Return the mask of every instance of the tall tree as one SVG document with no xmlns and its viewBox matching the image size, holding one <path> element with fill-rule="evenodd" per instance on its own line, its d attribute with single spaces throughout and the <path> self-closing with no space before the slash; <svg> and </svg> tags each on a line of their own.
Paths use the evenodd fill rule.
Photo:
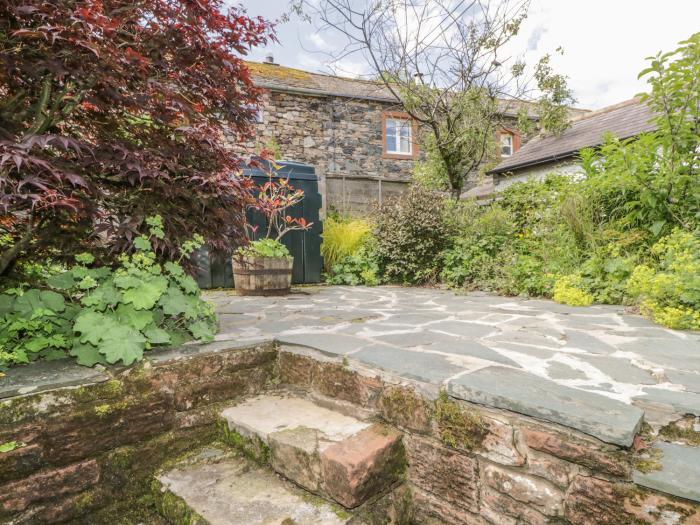
<svg viewBox="0 0 700 525">
<path fill-rule="evenodd" d="M 530 0 L 323 0 L 312 2 L 297 0 L 294 5 L 305 9 L 321 22 L 321 29 L 334 31 L 346 44 L 331 57 L 334 63 L 354 54 L 361 55 L 373 71 L 373 76 L 381 79 L 408 112 L 428 133 L 424 141 L 433 169 L 442 174 L 454 196 L 459 199 L 467 176 L 482 164 L 494 150 L 496 131 L 505 124 L 505 115 L 518 114 L 521 127 L 529 127 L 528 122 L 536 114 L 543 130 L 558 132 L 567 127 L 568 107 L 573 101 L 564 76 L 556 74 L 550 65 L 550 57 L 546 54 L 531 69 L 519 58 L 512 56 L 513 41 L 527 15 Z"/>
<path fill-rule="evenodd" d="M 108 255 L 131 249 L 131 243 L 145 227 L 145 218 L 158 213 L 163 219 L 166 236 L 154 248 L 166 258 L 182 240 L 199 231 L 214 248 L 225 249 L 243 230 L 248 183 L 237 174 L 243 160 L 224 145 L 226 140 L 237 142 L 248 137 L 259 95 L 240 56 L 274 37 L 272 25 L 262 18 L 251 18 L 237 9 L 223 11 L 223 0 L 174 1 L 164 0 L 0 0 L 0 275 L 7 272 L 14 261 L 31 251 L 65 257 L 88 247 Z"/>
</svg>

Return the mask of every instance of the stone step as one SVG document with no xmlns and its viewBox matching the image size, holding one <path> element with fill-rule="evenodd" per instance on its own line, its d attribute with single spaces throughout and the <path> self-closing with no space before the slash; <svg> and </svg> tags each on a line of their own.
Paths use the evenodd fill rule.
<svg viewBox="0 0 700 525">
<path fill-rule="evenodd" d="M 308 490 L 337 502 L 349 509 L 359 506 L 370 498 L 386 492 L 400 479 L 405 468 L 405 457 L 400 433 L 378 424 L 372 424 L 317 405 L 303 398 L 281 395 L 262 395 L 222 411 L 227 440 L 260 460 L 270 464 L 272 469 Z"/>
<path fill-rule="evenodd" d="M 656 442 L 653 447 L 657 452 L 656 464 L 646 472 L 635 471 L 633 478 L 636 484 L 661 492 L 700 503 L 700 447 L 676 443 Z"/>
<path fill-rule="evenodd" d="M 173 525 L 262 525 L 274 524 L 315 525 L 347 525 L 353 516 L 339 506 L 310 495 L 274 473 L 233 451 L 215 447 L 204 450 L 194 457 L 179 463 L 171 469 L 156 476 L 155 491 L 156 504 L 162 516 Z"/>
</svg>

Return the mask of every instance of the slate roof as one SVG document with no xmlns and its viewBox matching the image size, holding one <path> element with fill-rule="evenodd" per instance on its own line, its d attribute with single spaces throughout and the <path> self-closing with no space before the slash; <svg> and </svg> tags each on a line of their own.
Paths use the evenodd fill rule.
<svg viewBox="0 0 700 525">
<path fill-rule="evenodd" d="M 283 66 L 276 64 L 247 62 L 247 66 L 251 71 L 254 83 L 260 87 L 272 90 L 288 91 L 329 96 L 334 96 L 378 101 L 398 104 L 398 101 L 387 87 L 381 82 L 316 73 Z M 501 100 L 502 113 L 506 116 L 517 116 L 519 108 L 522 104 L 527 104 L 530 116 L 536 119 L 536 114 L 532 104 L 510 100 Z M 582 114 L 587 111 L 571 108 L 572 115 Z"/>
<path fill-rule="evenodd" d="M 609 132 L 621 139 L 632 137 L 655 129 L 652 112 L 647 105 L 636 98 L 574 118 L 570 127 L 559 136 L 544 136 L 533 138 L 518 151 L 487 173 L 492 174 L 503 173 L 572 158 L 583 148 L 597 146 L 602 144 L 605 133 Z"/>
</svg>

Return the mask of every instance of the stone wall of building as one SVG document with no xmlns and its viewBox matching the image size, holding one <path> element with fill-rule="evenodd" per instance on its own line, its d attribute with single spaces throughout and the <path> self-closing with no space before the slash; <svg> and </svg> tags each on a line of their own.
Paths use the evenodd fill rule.
<svg viewBox="0 0 700 525">
<path fill-rule="evenodd" d="M 413 166 L 413 159 L 383 159 L 382 126 L 382 115 L 384 111 L 395 111 L 399 109 L 395 104 L 339 97 L 305 95 L 273 91 L 264 94 L 262 121 L 256 125 L 258 146 L 274 142 L 279 147 L 280 159 L 306 163 L 314 166 L 320 181 L 321 193 L 324 197 L 324 211 L 333 210 L 346 214 L 363 213 L 388 196 L 399 192 L 410 182 Z"/>
</svg>

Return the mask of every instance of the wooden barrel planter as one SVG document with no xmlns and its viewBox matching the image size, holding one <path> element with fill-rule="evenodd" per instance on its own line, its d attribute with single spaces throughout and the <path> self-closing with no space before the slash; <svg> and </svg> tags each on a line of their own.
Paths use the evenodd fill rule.
<svg viewBox="0 0 700 525">
<path fill-rule="evenodd" d="M 291 286 L 293 262 L 293 257 L 268 257 L 234 256 L 232 262 L 235 289 L 238 294 L 251 296 L 282 295 L 289 293 Z"/>
</svg>

